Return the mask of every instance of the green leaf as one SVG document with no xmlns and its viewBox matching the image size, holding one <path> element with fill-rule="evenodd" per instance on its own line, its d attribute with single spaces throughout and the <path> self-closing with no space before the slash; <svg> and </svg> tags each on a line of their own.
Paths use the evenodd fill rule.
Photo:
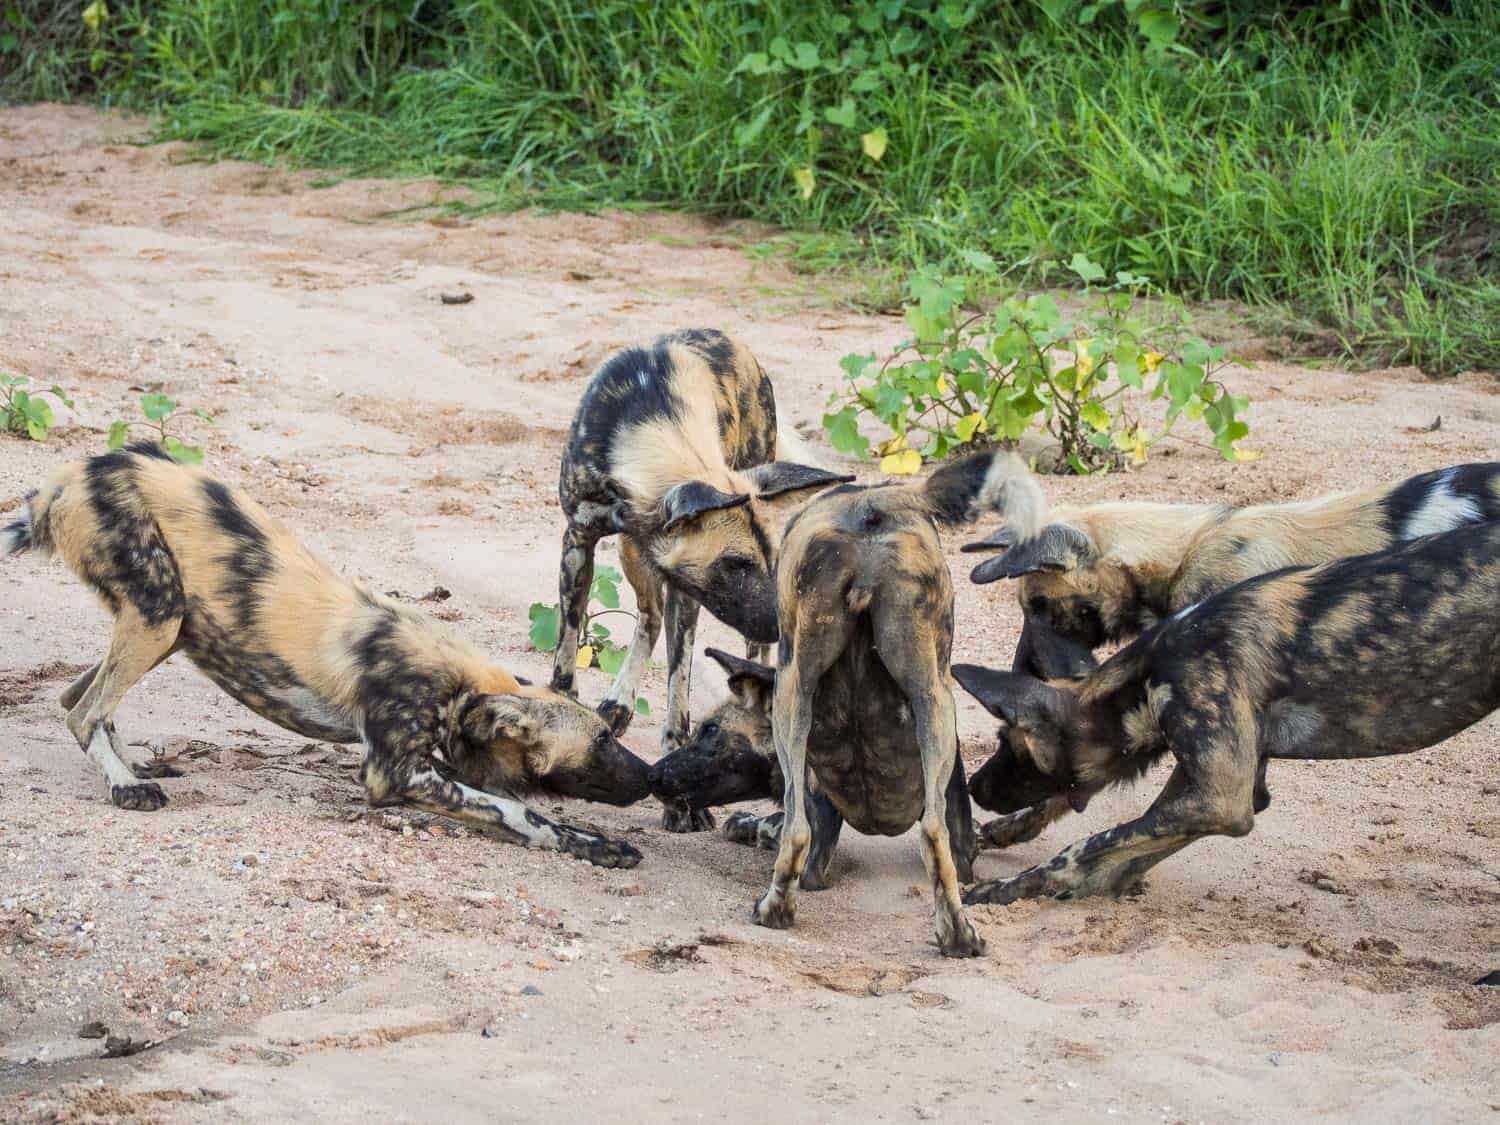
<svg viewBox="0 0 1500 1125">
<path fill-rule="evenodd" d="M 1074 254 L 1068 266 L 1069 270 L 1087 283 L 1102 280 L 1106 275 L 1104 269 L 1089 259 L 1082 252 Z"/>
<path fill-rule="evenodd" d="M 129 424 L 121 419 L 112 423 L 108 433 L 107 443 L 110 450 L 117 450 L 123 447 L 128 437 Z"/>
<path fill-rule="evenodd" d="M 743 149 L 751 144 L 761 135 L 777 107 L 774 102 L 767 105 L 751 122 L 736 127 L 734 131 L 734 139 L 737 146 Z"/>
<path fill-rule="evenodd" d="M 1155 47 L 1164 48 L 1171 45 L 1178 37 L 1179 25 L 1177 16 L 1171 11 L 1148 10 L 1138 13 L 1136 18 L 1139 30 Z"/>
<path fill-rule="evenodd" d="M 904 414 L 908 401 L 907 393 L 902 387 L 894 383 L 884 382 L 877 387 L 874 411 L 881 420 L 894 428 Z"/>
<path fill-rule="evenodd" d="M 54 395 L 57 399 L 70 409 L 73 409 L 75 404 L 68 394 L 65 388 L 55 384 L 50 387 L 50 393 Z"/>
<path fill-rule="evenodd" d="M 815 69 L 820 65 L 820 58 L 817 46 L 811 42 L 801 41 L 796 44 L 795 53 L 786 59 L 789 65 L 799 70 L 808 71 Z"/>
<path fill-rule="evenodd" d="M 558 606 L 548 606 L 542 603 L 533 603 L 529 609 L 529 619 L 530 623 L 529 638 L 532 647 L 538 651 L 548 652 L 556 650 L 560 637 L 561 615 Z"/>
<path fill-rule="evenodd" d="M 635 704 L 635 710 L 638 715 L 646 716 L 650 714 L 650 707 L 648 701 L 643 697 L 637 697 Z"/>
<path fill-rule="evenodd" d="M 1108 413 L 1102 405 L 1095 401 L 1089 401 L 1083 405 L 1079 413 L 1080 419 L 1096 431 L 1107 431 L 1110 425 L 1110 418 Z"/>
<path fill-rule="evenodd" d="M 1202 366 L 1210 362 L 1211 350 L 1205 342 L 1199 339 L 1191 339 L 1184 343 L 1182 349 L 1182 359 L 1185 364 Z"/>
<path fill-rule="evenodd" d="M 210 423 L 214 423 L 214 418 L 209 412 L 202 408 L 195 408 L 190 412 L 194 415 Z"/>
<path fill-rule="evenodd" d="M 853 98 L 845 97 L 840 106 L 825 108 L 824 117 L 830 123 L 846 129 L 855 129 L 857 121 L 857 111 Z"/>
<path fill-rule="evenodd" d="M 869 354 L 859 354 L 851 353 L 843 356 L 840 361 L 840 367 L 845 373 L 845 379 L 856 380 L 863 376 L 868 368 L 876 362 L 876 356 Z"/>
<path fill-rule="evenodd" d="M 984 275 L 993 276 L 998 272 L 997 264 L 992 256 L 982 251 L 971 249 L 963 249 L 958 256 L 971 268 Z"/>
<path fill-rule="evenodd" d="M 596 577 L 593 584 L 592 597 L 607 609 L 618 609 L 620 604 L 619 592 L 616 583 L 605 578 Z"/>
<path fill-rule="evenodd" d="M 1115 352 L 1116 373 L 1121 382 L 1130 387 L 1137 389 L 1143 388 L 1144 384 L 1139 371 L 1139 352 L 1133 345 L 1121 344 Z"/>
<path fill-rule="evenodd" d="M 883 79 L 879 71 L 872 68 L 861 71 L 850 84 L 850 90 L 855 93 L 871 93 L 882 85 Z"/>
<path fill-rule="evenodd" d="M 622 580 L 622 576 L 621 572 L 606 564 L 599 564 L 595 569 L 595 577 L 613 583 L 617 583 Z"/>
<path fill-rule="evenodd" d="M 149 394 L 142 397 L 140 401 L 142 410 L 146 418 L 152 421 L 159 421 L 170 416 L 176 409 L 177 404 L 173 399 L 161 394 Z"/>
<path fill-rule="evenodd" d="M 175 437 L 168 435 L 163 440 L 164 447 L 172 458 L 182 464 L 194 465 L 199 464 L 203 461 L 203 452 L 201 447 L 187 446 Z"/>
<path fill-rule="evenodd" d="M 823 424 L 830 437 L 831 444 L 840 452 L 856 454 L 861 457 L 865 456 L 870 442 L 858 430 L 856 409 L 850 405 L 835 413 L 823 416 Z"/>
<path fill-rule="evenodd" d="M 601 670 L 612 676 L 618 673 L 625 662 L 628 650 L 624 647 L 613 643 L 604 643 L 596 651 L 596 659 Z"/>
</svg>

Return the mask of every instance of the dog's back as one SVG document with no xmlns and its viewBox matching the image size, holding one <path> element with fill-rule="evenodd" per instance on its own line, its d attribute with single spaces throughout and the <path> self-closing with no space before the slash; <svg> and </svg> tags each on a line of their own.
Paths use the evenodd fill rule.
<svg viewBox="0 0 1500 1125">
<path fill-rule="evenodd" d="M 561 476 L 561 498 L 565 512 L 572 515 L 580 504 L 624 498 L 638 505 L 654 504 L 665 487 L 685 479 L 703 479 L 730 492 L 734 484 L 727 475 L 776 458 L 776 411 L 772 385 L 746 345 L 713 330 L 686 330 L 661 337 L 648 346 L 626 348 L 608 359 L 592 377 L 575 416 L 564 453 Z"/>
</svg>

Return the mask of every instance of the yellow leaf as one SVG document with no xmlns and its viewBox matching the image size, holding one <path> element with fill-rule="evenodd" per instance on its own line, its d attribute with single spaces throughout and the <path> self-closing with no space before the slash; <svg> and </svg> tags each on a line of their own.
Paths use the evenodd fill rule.
<svg viewBox="0 0 1500 1125">
<path fill-rule="evenodd" d="M 1081 377 L 1086 377 L 1094 371 L 1095 363 L 1088 349 L 1092 342 L 1091 339 L 1084 338 L 1078 340 L 1075 347 L 1077 373 Z"/>
<path fill-rule="evenodd" d="M 109 11 L 103 0 L 95 0 L 82 11 L 82 19 L 91 32 L 97 34 L 100 28 L 109 18 Z"/>
<path fill-rule="evenodd" d="M 578 648 L 575 664 L 577 668 L 587 668 L 591 666 L 593 660 L 594 652 L 592 645 L 583 645 Z"/>
<path fill-rule="evenodd" d="M 888 146 L 888 134 L 884 128 L 878 128 L 862 135 L 861 142 L 864 153 L 873 161 L 880 162 Z"/>
<path fill-rule="evenodd" d="M 1140 356 L 1140 365 L 1143 372 L 1148 374 L 1153 372 L 1158 368 L 1165 358 L 1163 353 L 1151 351 L 1147 351 Z"/>
<path fill-rule="evenodd" d="M 1236 462 L 1250 462 L 1260 459 L 1263 455 L 1263 451 L 1237 448 L 1233 450 L 1233 457 Z"/>
<path fill-rule="evenodd" d="M 920 470 L 922 463 L 921 455 L 915 450 L 907 449 L 900 452 L 884 457 L 880 463 L 880 471 L 893 475 L 911 475 L 916 473 Z"/>
<path fill-rule="evenodd" d="M 907 448 L 907 441 L 904 434 L 897 434 L 883 442 L 878 444 L 875 448 L 876 455 L 885 456 L 899 452 Z"/>
<path fill-rule="evenodd" d="M 815 177 L 812 167 L 798 168 L 794 173 L 794 178 L 800 193 L 804 200 L 810 199 L 815 187 Z"/>
</svg>

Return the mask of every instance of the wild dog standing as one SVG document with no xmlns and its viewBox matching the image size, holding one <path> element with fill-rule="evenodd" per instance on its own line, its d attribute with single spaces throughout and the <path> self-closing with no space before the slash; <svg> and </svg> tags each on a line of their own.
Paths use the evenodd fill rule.
<svg viewBox="0 0 1500 1125">
<path fill-rule="evenodd" d="M 974 837 L 957 745 L 956 716 L 947 672 L 953 633 L 953 594 L 937 528 L 969 521 L 996 507 L 1025 527 L 1041 504 L 1040 494 L 1021 460 L 1010 453 L 982 453 L 940 469 L 921 486 L 840 487 L 812 502 L 787 525 L 776 571 L 780 639 L 772 709 L 772 730 L 778 765 L 785 782 L 778 854 L 770 888 L 753 910 L 756 922 L 780 929 L 793 924 L 797 886 L 810 867 L 819 886 L 843 821 L 868 834 L 897 835 L 920 823 L 923 860 L 933 884 L 939 948 L 950 957 L 978 955 L 984 946 L 960 908 L 959 879 L 968 876 Z M 657 780 L 673 777 L 671 758 L 658 764 Z"/>
<path fill-rule="evenodd" d="M 1424 473 L 1400 483 L 1306 501 L 1240 508 L 1124 502 L 1054 510 L 1040 534 L 1025 540 L 1007 527 L 964 550 L 1004 549 L 975 568 L 971 577 L 979 584 L 1016 577 L 1025 623 L 1012 670 L 1043 678 L 1085 675 L 1094 665 L 1092 651 L 1104 643 L 1127 640 L 1176 611 L 1242 581 L 1286 566 L 1309 566 L 1389 548 L 1404 541 L 1500 517 L 1500 463 L 1474 463 Z M 982 832 L 987 842 L 1000 847 L 1030 839 L 1069 808 L 1066 801 L 1056 800 L 988 824 Z M 972 778 L 970 792 L 979 806 L 997 812 L 1005 794 L 988 762 Z M 1270 798 L 1262 775 L 1258 783 L 1266 801 Z"/>
<path fill-rule="evenodd" d="M 1152 866 L 1206 834 L 1247 835 L 1264 803 L 1257 795 L 1257 766 L 1262 759 L 1347 759 L 1406 753 L 1432 746 L 1477 722 L 1500 706 L 1500 523 L 1485 523 L 1417 540 L 1386 551 L 1311 568 L 1278 571 L 1243 583 L 1172 615 L 1080 680 L 1046 680 L 958 664 L 953 676 L 1004 723 L 1008 748 L 995 766 L 1014 807 L 1055 797 L 1087 797 L 1113 783 L 1134 780 L 1165 753 L 1177 763 L 1161 794 L 1142 817 L 1071 846 L 1050 861 L 1007 880 L 980 883 L 964 897 L 970 903 L 1004 903 L 1038 895 L 1065 898 L 1127 890 Z"/>
<path fill-rule="evenodd" d="M 365 745 L 361 776 L 371 805 L 404 804 L 470 821 L 523 845 L 564 851 L 603 866 L 635 866 L 641 855 L 630 844 L 550 821 L 509 795 L 481 791 L 480 784 L 627 804 L 648 795 L 648 766 L 618 743 L 605 722 L 590 709 L 558 693 L 525 686 L 428 616 L 333 574 L 244 492 L 172 460 L 155 446 L 136 446 L 65 467 L 28 498 L 26 514 L 2 532 L 0 551 L 8 555 L 32 548 L 59 554 L 115 614 L 108 655 L 63 693 L 69 728 L 107 779 L 114 805 L 149 812 L 167 803 L 160 785 L 138 779 L 122 759 L 123 742 L 112 724 L 114 711 L 131 686 L 170 655 L 181 650 L 217 685 L 256 713 L 308 738 Z"/>
<path fill-rule="evenodd" d="M 641 677 L 665 619 L 669 675 L 663 751 L 674 750 L 686 740 L 692 647 L 699 605 L 758 645 L 777 640 L 776 608 L 771 573 L 786 507 L 812 490 L 854 478 L 813 467 L 779 462 L 776 409 L 771 382 L 746 347 L 719 332 L 691 329 L 662 337 L 648 347 L 626 349 L 605 362 L 592 378 L 575 416 L 562 460 L 559 497 L 568 522 L 562 545 L 559 590 L 563 620 L 551 683 L 554 690 L 572 693 L 580 628 L 586 614 L 597 542 L 604 536 L 620 533 L 622 567 L 637 597 L 638 618 L 627 658 L 599 709 L 617 735 L 627 728 Z M 713 819 L 701 810 L 669 805 L 662 824 L 673 831 L 711 828 Z"/>
</svg>

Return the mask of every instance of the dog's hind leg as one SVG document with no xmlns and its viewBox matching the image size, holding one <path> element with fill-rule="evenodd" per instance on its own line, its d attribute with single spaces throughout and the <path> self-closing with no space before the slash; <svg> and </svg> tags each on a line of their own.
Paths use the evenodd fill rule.
<svg viewBox="0 0 1500 1125">
<path fill-rule="evenodd" d="M 559 567 L 559 608 L 561 617 L 550 687 L 556 691 L 574 694 L 577 653 L 580 635 L 587 612 L 594 572 L 594 553 L 600 535 L 596 530 L 569 522 L 564 532 Z"/>
<path fill-rule="evenodd" d="M 663 592 L 661 579 L 646 563 L 635 540 L 627 534 L 620 539 L 620 556 L 624 573 L 636 596 L 637 620 L 626 659 L 598 709 L 617 737 L 625 733 L 635 713 L 635 702 L 640 682 L 661 631 L 663 615 Z"/>
<path fill-rule="evenodd" d="M 661 743 L 662 755 L 670 754 L 686 744 L 689 733 L 689 698 L 692 658 L 699 605 L 683 592 L 667 588 L 664 613 L 667 636 L 667 652 L 669 664 L 667 709 Z M 710 830 L 716 826 L 710 809 L 692 807 L 684 799 L 664 803 L 662 827 L 669 832 L 682 833 Z"/>
<path fill-rule="evenodd" d="M 167 797 L 158 784 L 138 779 L 121 756 L 123 741 L 114 730 L 113 713 L 124 696 L 140 679 L 175 651 L 182 619 L 174 615 L 152 625 L 133 605 L 125 604 L 116 615 L 110 649 L 67 714 L 67 725 L 87 755 L 92 759 L 110 785 L 110 801 L 119 808 L 151 812 L 167 804 Z"/>
<path fill-rule="evenodd" d="M 65 711 L 69 711 L 76 705 L 93 681 L 101 666 L 100 662 L 96 663 L 76 679 L 62 694 L 58 700 Z"/>
<path fill-rule="evenodd" d="M 978 883 L 964 897 L 968 903 L 1005 904 L 1024 898 L 1045 897 L 1068 899 L 1104 893 L 1118 895 L 1135 887 L 1148 869 L 1205 835 L 1246 835 L 1253 826 L 1254 758 L 1241 751 L 1242 746 L 1254 747 L 1253 722 L 1249 739 L 1194 731 L 1192 756 L 1183 755 L 1161 793 L 1143 816 L 1070 846 L 1047 863 L 1029 869 L 1009 879 Z"/>
<path fill-rule="evenodd" d="M 802 889 L 812 891 L 825 890 L 829 885 L 829 872 L 843 823 L 843 819 L 829 798 L 811 786 L 808 795 L 808 807 L 812 838 L 806 866 L 801 875 L 799 884 Z"/>
</svg>

